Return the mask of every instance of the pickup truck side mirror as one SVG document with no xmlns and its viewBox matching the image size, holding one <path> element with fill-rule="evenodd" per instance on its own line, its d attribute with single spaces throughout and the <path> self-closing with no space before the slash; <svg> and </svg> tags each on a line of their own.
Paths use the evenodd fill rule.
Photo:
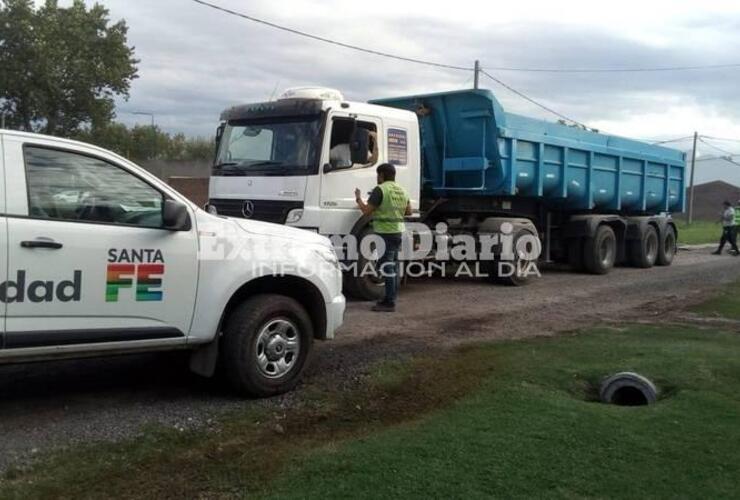
<svg viewBox="0 0 740 500">
<path fill-rule="evenodd" d="M 191 227 L 191 222 L 186 205 L 176 200 L 168 199 L 164 201 L 162 212 L 163 228 L 174 231 L 188 231 Z"/>
<path fill-rule="evenodd" d="M 351 160 L 353 164 L 365 164 L 368 162 L 368 158 L 370 138 L 370 133 L 368 129 L 357 127 L 353 131 L 350 143 Z"/>
</svg>

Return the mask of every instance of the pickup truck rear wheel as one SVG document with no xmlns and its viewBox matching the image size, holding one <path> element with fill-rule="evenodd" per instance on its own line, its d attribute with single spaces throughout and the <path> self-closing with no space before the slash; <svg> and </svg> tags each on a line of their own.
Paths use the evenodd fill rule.
<svg viewBox="0 0 740 500">
<path fill-rule="evenodd" d="M 596 274 L 605 274 L 609 272 L 614 265 L 617 252 L 617 242 L 615 234 L 612 228 L 606 225 L 600 225 L 597 230 L 593 238 L 587 238 L 584 242 L 583 254 L 584 260 L 584 267 L 589 273 Z"/>
<path fill-rule="evenodd" d="M 295 300 L 285 296 L 273 294 L 262 294 L 249 298 L 235 308 L 227 318 L 221 342 L 221 358 L 226 376 L 236 391 L 245 396 L 268 397 L 289 391 L 298 383 L 311 354 L 313 338 L 313 327 L 310 318 L 304 308 Z"/>
</svg>

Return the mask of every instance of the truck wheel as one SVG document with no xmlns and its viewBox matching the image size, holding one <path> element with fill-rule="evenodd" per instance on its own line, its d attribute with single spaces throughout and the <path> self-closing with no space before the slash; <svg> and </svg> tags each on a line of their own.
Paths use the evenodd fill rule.
<svg viewBox="0 0 740 500">
<path fill-rule="evenodd" d="M 660 247 L 657 231 L 653 225 L 647 225 L 640 235 L 640 239 L 629 241 L 628 245 L 629 261 L 632 266 L 640 268 L 651 268 L 655 263 L 658 255 L 659 245 Z"/>
<path fill-rule="evenodd" d="M 515 271 L 526 269 L 528 261 L 524 261 L 516 251 L 514 261 L 502 261 L 499 259 L 492 261 L 488 273 L 493 282 L 499 284 L 503 284 L 509 286 L 522 286 L 527 284 L 531 281 L 528 275 L 521 275 L 517 272 L 512 272 L 511 266 L 500 266 L 500 262 L 508 262 L 513 265 Z M 521 230 L 513 238 L 515 248 L 519 239 L 526 235 L 531 236 L 530 231 Z"/>
<path fill-rule="evenodd" d="M 667 225 L 666 230 L 661 240 L 656 261 L 656 264 L 660 266 L 667 266 L 671 265 L 677 251 L 677 240 L 675 228 L 671 225 Z"/>
<path fill-rule="evenodd" d="M 617 243 L 615 234 L 612 228 L 606 225 L 601 225 L 598 228 L 594 237 L 585 239 L 583 252 L 584 258 L 584 267 L 589 273 L 596 274 L 605 274 L 609 272 L 614 265 L 617 251 Z"/>
<path fill-rule="evenodd" d="M 264 397 L 276 395 L 291 390 L 299 381 L 312 351 L 313 333 L 312 323 L 305 309 L 295 300 L 286 296 L 271 294 L 253 296 L 237 306 L 231 313 L 226 320 L 221 341 L 221 359 L 227 379 L 238 393 L 249 396 Z"/>
<path fill-rule="evenodd" d="M 344 276 L 345 292 L 354 298 L 362 300 L 371 301 L 381 300 L 384 296 L 384 280 L 380 277 L 371 272 L 365 272 L 368 270 L 375 269 L 377 259 L 367 259 L 358 251 L 357 267 L 355 272 L 357 275 L 352 274 L 352 272 L 346 272 Z M 368 235 L 373 234 L 372 228 L 368 226 L 359 233 L 359 242 Z"/>
</svg>

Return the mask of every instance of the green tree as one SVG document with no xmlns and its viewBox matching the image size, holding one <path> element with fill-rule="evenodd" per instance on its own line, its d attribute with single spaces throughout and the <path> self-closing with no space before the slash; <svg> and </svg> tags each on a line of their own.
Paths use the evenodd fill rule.
<svg viewBox="0 0 740 500">
<path fill-rule="evenodd" d="M 137 76 L 136 61 L 133 48 L 127 45 L 127 24 L 123 21 L 110 24 L 108 10 L 99 4 L 87 8 L 82 0 L 75 0 L 69 8 L 59 7 L 56 0 L 46 0 L 45 4 L 36 8 L 31 0 L 0 0 L 0 111 L 6 115 L 6 124 L 11 127 L 63 136 L 76 135 L 84 126 L 103 127 L 114 118 L 114 97 L 119 96 L 127 98 L 131 83 Z"/>
<path fill-rule="evenodd" d="M 111 122 L 103 126 L 86 127 L 73 135 L 75 139 L 100 146 L 115 152 L 129 159 L 139 161 L 156 159 L 172 161 L 206 160 L 212 161 L 215 151 L 215 143 L 213 138 L 187 137 L 181 133 L 172 135 L 163 131 L 158 126 L 139 125 L 129 128 L 120 123 Z"/>
</svg>

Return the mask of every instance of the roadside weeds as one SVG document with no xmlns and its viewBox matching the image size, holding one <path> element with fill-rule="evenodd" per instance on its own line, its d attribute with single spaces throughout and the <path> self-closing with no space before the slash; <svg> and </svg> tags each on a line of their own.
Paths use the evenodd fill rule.
<svg viewBox="0 0 740 500">
<path fill-rule="evenodd" d="M 12 469 L 0 479 L 0 495 L 4 498 L 87 498 L 104 496 L 129 497 L 159 497 L 244 496 L 266 494 L 271 488 L 272 480 L 291 464 L 297 464 L 316 451 L 342 448 L 345 443 L 367 438 L 381 430 L 419 425 L 428 417 L 475 393 L 488 380 L 504 371 L 520 376 L 523 384 L 531 384 L 526 366 L 515 366 L 496 355 L 500 351 L 516 347 L 535 352 L 543 348 L 543 342 L 571 339 L 578 335 L 562 334 L 554 338 L 475 344 L 413 358 L 376 362 L 355 386 L 332 388 L 329 384 L 309 383 L 301 387 L 299 407 L 283 411 L 265 407 L 235 412 L 213 428 L 184 431 L 151 428 L 142 437 L 118 443 L 87 445 L 46 455 L 29 467 Z M 691 310 L 710 312 L 719 321 L 738 312 L 738 284 Z M 600 374 L 595 370 L 572 382 L 566 390 L 587 400 Z M 666 323 L 659 318 L 640 323 L 649 328 Z M 614 327 L 616 331 L 633 328 L 627 325 Z M 686 328 L 678 315 L 676 327 Z"/>
</svg>

